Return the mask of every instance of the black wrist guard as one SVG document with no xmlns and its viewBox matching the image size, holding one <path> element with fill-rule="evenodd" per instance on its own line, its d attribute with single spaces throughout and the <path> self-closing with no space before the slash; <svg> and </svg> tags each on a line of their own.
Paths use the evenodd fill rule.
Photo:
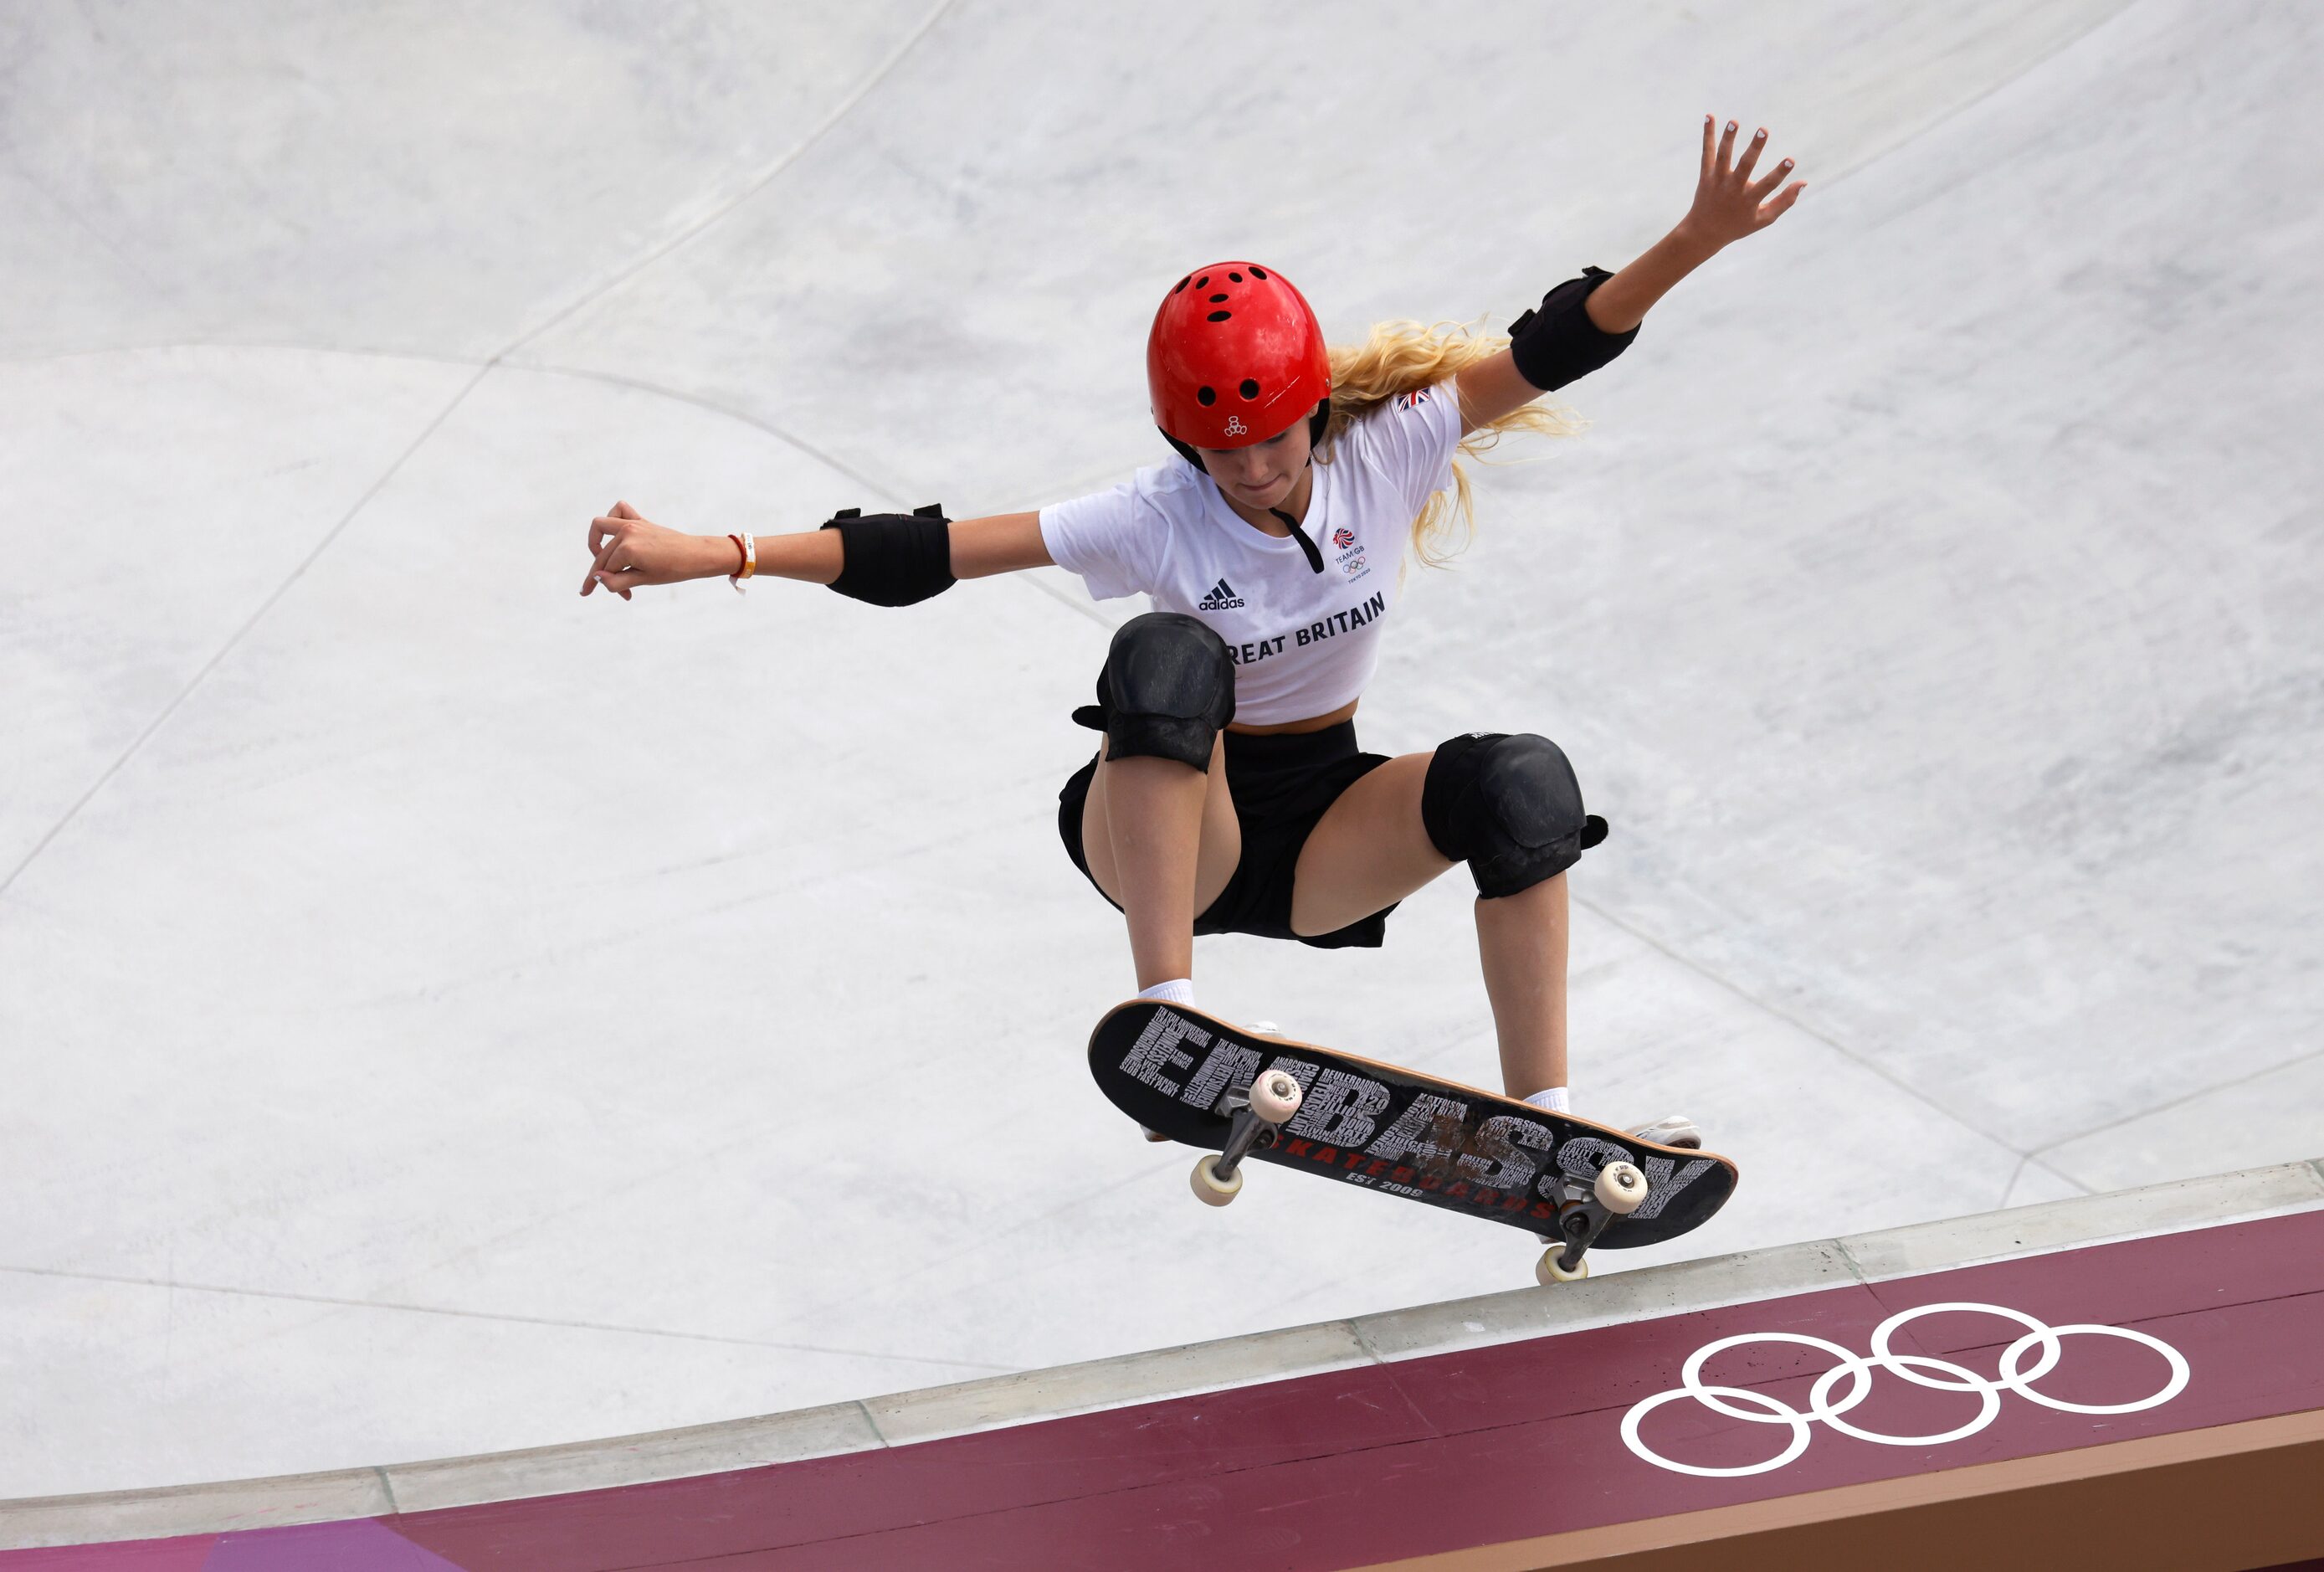
<svg viewBox="0 0 2324 1572">
<path fill-rule="evenodd" d="M 1606 333 L 1589 319 L 1583 305 L 1588 296 L 1611 274 L 1595 266 L 1585 268 L 1583 275 L 1559 285 L 1545 295 L 1539 308 L 1528 310 L 1510 325 L 1511 350 L 1517 369 L 1529 384 L 1545 392 L 1555 390 L 1606 365 L 1619 355 L 1637 335 L 1637 327 L 1618 335 Z"/>
<path fill-rule="evenodd" d="M 862 514 L 860 509 L 843 509 L 820 528 L 840 530 L 843 542 L 843 569 L 829 587 L 844 596 L 887 607 L 915 604 L 951 587 L 955 581 L 949 566 L 949 522 L 937 504 L 915 509 L 911 514 Z"/>
</svg>

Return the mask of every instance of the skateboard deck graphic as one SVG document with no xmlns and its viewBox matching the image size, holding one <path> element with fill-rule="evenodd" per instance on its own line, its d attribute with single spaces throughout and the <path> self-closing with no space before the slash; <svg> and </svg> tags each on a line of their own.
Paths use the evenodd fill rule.
<svg viewBox="0 0 2324 1572">
<path fill-rule="evenodd" d="M 1660 1243 L 1700 1226 L 1731 1196 L 1739 1177 L 1733 1162 L 1710 1152 L 1660 1145 L 1586 1119 L 1553 1113 L 1505 1096 L 1311 1044 L 1257 1033 L 1188 1007 L 1135 1000 L 1112 1009 L 1094 1028 L 1088 1046 L 1092 1073 L 1109 1101 L 1147 1128 L 1189 1145 L 1224 1151 L 1262 1077 L 1284 1071 L 1298 1083 L 1296 1114 L 1243 1137 L 1248 1157 L 1542 1234 L 1574 1233 L 1572 1215 L 1588 1205 L 1585 1191 L 1609 1164 L 1632 1163 L 1644 1177 L 1643 1196 L 1599 1216 L 1567 1263 L 1577 1263 L 1582 1248 L 1631 1248 Z"/>
</svg>

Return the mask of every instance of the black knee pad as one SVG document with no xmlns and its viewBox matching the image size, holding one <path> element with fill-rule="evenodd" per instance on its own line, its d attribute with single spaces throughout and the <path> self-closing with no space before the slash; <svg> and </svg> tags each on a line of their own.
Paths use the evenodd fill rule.
<svg viewBox="0 0 2324 1572">
<path fill-rule="evenodd" d="M 1207 772 L 1218 732 L 1234 715 L 1234 666 L 1222 638 L 1197 618 L 1185 614 L 1156 612 L 1134 617 L 1115 633 L 1097 684 L 1098 706 L 1075 711 L 1075 720 L 1106 732 L 1109 759 L 1151 756 L 1175 760 Z"/>
<path fill-rule="evenodd" d="M 1578 782 L 1565 754 L 1551 740 L 1531 734 L 1467 734 L 1437 747 L 1424 782 L 1421 809 L 1425 830 L 1443 856 L 1469 863 L 1480 897 L 1511 895 L 1564 871 L 1607 836 L 1606 820 L 1585 812 Z"/>
</svg>

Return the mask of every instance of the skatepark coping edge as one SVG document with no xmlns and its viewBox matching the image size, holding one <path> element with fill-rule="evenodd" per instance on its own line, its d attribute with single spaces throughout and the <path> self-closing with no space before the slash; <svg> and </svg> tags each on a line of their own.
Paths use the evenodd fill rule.
<svg viewBox="0 0 2324 1572">
<path fill-rule="evenodd" d="M 0 1502 L 0 1550 L 335 1521 L 631 1485 L 888 1447 L 1245 1385 L 1444 1353 L 2086 1245 L 2324 1207 L 2324 1158 L 1872 1232 L 1617 1272 L 1553 1289 L 1531 1288 L 708 1425 L 521 1450 L 286 1476 Z"/>
</svg>

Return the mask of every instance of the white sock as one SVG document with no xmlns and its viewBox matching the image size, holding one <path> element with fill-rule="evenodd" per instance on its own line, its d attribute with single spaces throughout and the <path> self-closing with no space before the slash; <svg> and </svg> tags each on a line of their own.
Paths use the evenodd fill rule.
<svg viewBox="0 0 2324 1572">
<path fill-rule="evenodd" d="M 1167 981 L 1139 991 L 1138 998 L 1181 1004 L 1190 1007 L 1196 1007 L 1196 1001 L 1191 978 Z"/>
<path fill-rule="evenodd" d="M 1538 1091 L 1523 1099 L 1528 1104 L 1556 1113 L 1566 1114 L 1571 1112 L 1568 1087 L 1557 1087 Z"/>
</svg>

